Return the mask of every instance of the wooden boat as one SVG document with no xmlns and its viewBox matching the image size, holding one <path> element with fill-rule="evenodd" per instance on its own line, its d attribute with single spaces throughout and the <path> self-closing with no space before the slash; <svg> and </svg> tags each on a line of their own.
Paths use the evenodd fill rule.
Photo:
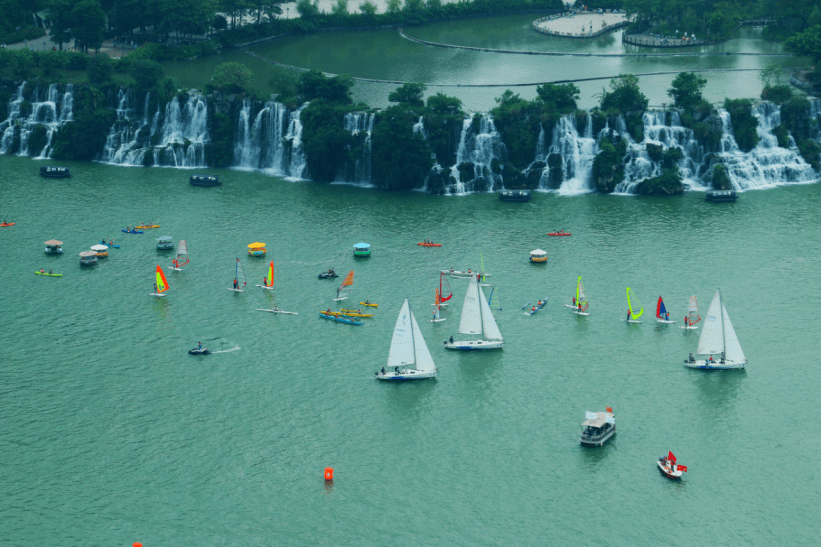
<svg viewBox="0 0 821 548">
<path fill-rule="evenodd" d="M 70 169 L 66 167 L 48 166 L 41 166 L 39 172 L 40 176 L 48 178 L 64 178 L 71 177 L 69 170 Z"/>
<path fill-rule="evenodd" d="M 260 257 L 264 256 L 266 252 L 265 243 L 257 242 L 248 245 L 248 251 L 249 255 L 256 257 Z"/>
</svg>

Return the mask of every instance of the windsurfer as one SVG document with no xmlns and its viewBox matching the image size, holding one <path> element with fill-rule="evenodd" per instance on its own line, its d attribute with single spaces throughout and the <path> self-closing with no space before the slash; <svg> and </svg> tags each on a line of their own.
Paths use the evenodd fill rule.
<svg viewBox="0 0 821 548">
<path fill-rule="evenodd" d="M 626 321 L 630 321 L 631 315 L 631 311 L 628 309 Z"/>
<path fill-rule="evenodd" d="M 158 288 L 156 283 L 154 283 L 153 286 L 155 293 L 158 291 Z"/>
<path fill-rule="evenodd" d="M 665 320 L 668 321 L 669 321 L 669 312 L 666 312 L 665 315 Z"/>
<path fill-rule="evenodd" d="M 267 277 L 264 277 L 263 281 L 263 285 L 267 285 L 265 286 L 269 285 L 267 283 Z"/>
<path fill-rule="evenodd" d="M 572 298 L 572 303 L 575 307 L 576 303 L 576 299 L 574 295 Z"/>
<path fill-rule="evenodd" d="M 233 287 L 234 289 L 238 289 L 238 283 L 236 277 L 233 281 Z"/>
<path fill-rule="evenodd" d="M 689 320 L 687 316 L 684 317 L 684 322 L 685 326 L 688 326 L 689 324 Z"/>
<path fill-rule="evenodd" d="M 454 341 L 453 336 L 450 336 L 449 341 L 452 344 Z"/>
</svg>

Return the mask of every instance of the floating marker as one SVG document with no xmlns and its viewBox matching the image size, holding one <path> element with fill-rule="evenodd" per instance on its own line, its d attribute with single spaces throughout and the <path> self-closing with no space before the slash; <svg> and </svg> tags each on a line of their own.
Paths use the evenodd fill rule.
<svg viewBox="0 0 821 548">
<path fill-rule="evenodd" d="M 142 548 L 142 544 L 140 542 L 136 542 L 131 545 L 135 548 Z"/>
<path fill-rule="evenodd" d="M 333 481 L 333 468 L 330 467 L 326 467 L 324 473 L 324 477 L 325 481 Z"/>
</svg>

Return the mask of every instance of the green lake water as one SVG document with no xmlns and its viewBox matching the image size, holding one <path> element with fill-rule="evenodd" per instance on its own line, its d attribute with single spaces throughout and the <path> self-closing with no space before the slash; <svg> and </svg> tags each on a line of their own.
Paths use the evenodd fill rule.
<svg viewBox="0 0 821 548">
<path fill-rule="evenodd" d="M 0 174 L 1 217 L 18 224 L 0 231 L 3 272 L 0 284 L 4 325 L 0 356 L 0 545 L 368 545 L 818 545 L 821 486 L 813 464 L 821 445 L 813 417 L 818 408 L 821 311 L 821 184 L 746 192 L 733 204 L 707 204 L 700 192 L 673 198 L 538 194 L 528 204 L 501 203 L 495 194 L 444 197 L 281 180 L 257 173 L 210 169 L 225 181 L 221 188 L 191 188 L 188 171 L 70 163 L 73 179 L 41 180 L 35 160 L 3 156 Z M 454 298 L 442 324 L 427 323 L 440 268 L 479 268 L 480 251 L 503 300 L 498 322 L 506 342 L 501 352 L 448 353 L 441 342 L 457 330 L 467 281 L 451 280 Z M 703 315 L 719 286 L 749 364 L 746 371 L 702 372 L 683 367 L 701 332 L 679 330 L 690 294 L 697 294 Z M 386 363 L 393 326 L 404 298 L 409 298 L 440 373 L 436 380 L 391 384 L 377 382 L 372 374 Z M 376 316 L 360 328 L 321 320 L 316 312 L 332 305 L 337 282 L 316 279 L 328 267 L 357 271 L 352 298 L 380 303 Z M 188 242 L 192 262 L 181 273 L 165 268 L 170 287 L 165 299 L 150 297 L 155 266 L 169 267 L 173 253 L 156 251 L 154 239 L 165 234 Z M 600 411 L 614 408 L 619 435 L 602 449 L 584 449 L 577 442 L 585 411 Z M 80 268 L 77 254 L 106 237 L 122 245 L 93 268 Z M 654 461 L 670 449 L 690 469 L 681 483 L 665 480 Z M 566 309 L 579 274 L 587 285 L 591 316 L 579 318 Z M 644 324 L 625 325 L 627 285 L 644 301 Z M 228 292 L 237 256 L 249 277 L 246 293 Z M 659 326 L 651 316 L 661 294 L 677 325 Z M 257 287 L 271 258 L 276 266 L 276 289 L 270 293 Z M 151 220 L 163 228 L 126 236 L 119 229 Z M 548 295 L 548 305 L 534 317 L 523 315 L 521 306 Z M 45 256 L 42 242 L 54 238 L 64 241 L 62 257 Z M 248 258 L 246 245 L 258 240 L 268 244 L 265 259 Z M 527 253 L 538 246 L 549 253 L 548 265 L 530 265 Z M 371 242 L 373 257 L 354 261 L 352 244 Z M 217 353 L 203 358 L 186 354 L 198 341 Z M 273 304 L 300 315 L 286 316 L 256 312 Z M 64 273 L 61 279 L 33 275 L 39 267 Z M 426 237 L 444 245 L 432 250 L 414 245 Z M 326 466 L 336 469 L 332 486 L 322 480 Z M 570 238 L 546 237 L 555 228 L 573 232 Z"/>
</svg>

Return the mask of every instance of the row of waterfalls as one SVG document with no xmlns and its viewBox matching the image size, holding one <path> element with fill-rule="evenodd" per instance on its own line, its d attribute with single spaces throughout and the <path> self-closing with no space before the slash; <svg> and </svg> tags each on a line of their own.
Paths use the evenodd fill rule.
<svg viewBox="0 0 821 548">
<path fill-rule="evenodd" d="M 627 141 L 623 180 L 615 189 L 615 193 L 634 194 L 637 183 L 662 173 L 661 163 L 651 158 L 647 145 L 665 148 L 678 147 L 682 153 L 677 163 L 686 188 L 697 191 L 710 185 L 710 165 L 722 163 L 734 188 L 742 190 L 818 180 L 819 174 L 801 157 L 791 136 L 787 147 L 780 146 L 773 131 L 780 123 L 780 106 L 765 102 L 753 106 L 753 114 L 758 120 L 759 143 L 748 153 L 740 150 L 735 140 L 729 113 L 720 108 L 717 115 L 723 132 L 718 150 L 708 155 L 691 130 L 683 126 L 678 111 L 648 111 L 643 114 L 644 140 L 634 141 L 622 117 L 610 118 L 602 130 L 594 132 L 593 116 L 564 115 L 547 133 L 542 126 L 530 165 L 521 172 L 539 189 L 567 194 L 580 194 L 594 191 L 593 164 L 603 138 L 621 137 Z M 192 168 L 208 166 L 209 106 L 207 97 L 194 93 L 176 96 L 162 107 L 156 102 L 152 111 L 150 93 L 138 102 L 130 89 L 120 89 L 115 100 L 116 117 L 97 160 L 116 165 Z M 262 104 L 246 99 L 231 114 L 234 126 L 231 167 L 260 171 L 276 176 L 297 179 L 309 179 L 300 114 L 305 106 L 293 109 L 273 100 Z M 53 135 L 65 124 L 73 120 L 73 86 L 53 84 L 46 89 L 34 86 L 24 98 L 25 81 L 8 103 L 7 119 L 0 123 L 0 154 L 13 154 L 49 159 Z M 456 194 L 505 188 L 504 170 L 498 168 L 507 161 L 507 150 L 490 114 L 469 114 L 463 121 L 453 164 L 444 167 L 436 163 L 421 188 L 426 191 L 433 176 L 437 177 L 446 193 Z M 336 181 L 367 186 L 373 184 L 371 165 L 371 136 L 377 114 L 363 112 L 346 114 L 343 129 L 361 138 L 363 153 L 336 172 Z M 30 137 L 39 125 L 45 127 L 45 138 L 34 150 Z M 808 116 L 817 121 L 821 116 L 820 101 L 812 101 Z M 423 117 L 413 125 L 413 131 L 428 139 Z"/>
</svg>

